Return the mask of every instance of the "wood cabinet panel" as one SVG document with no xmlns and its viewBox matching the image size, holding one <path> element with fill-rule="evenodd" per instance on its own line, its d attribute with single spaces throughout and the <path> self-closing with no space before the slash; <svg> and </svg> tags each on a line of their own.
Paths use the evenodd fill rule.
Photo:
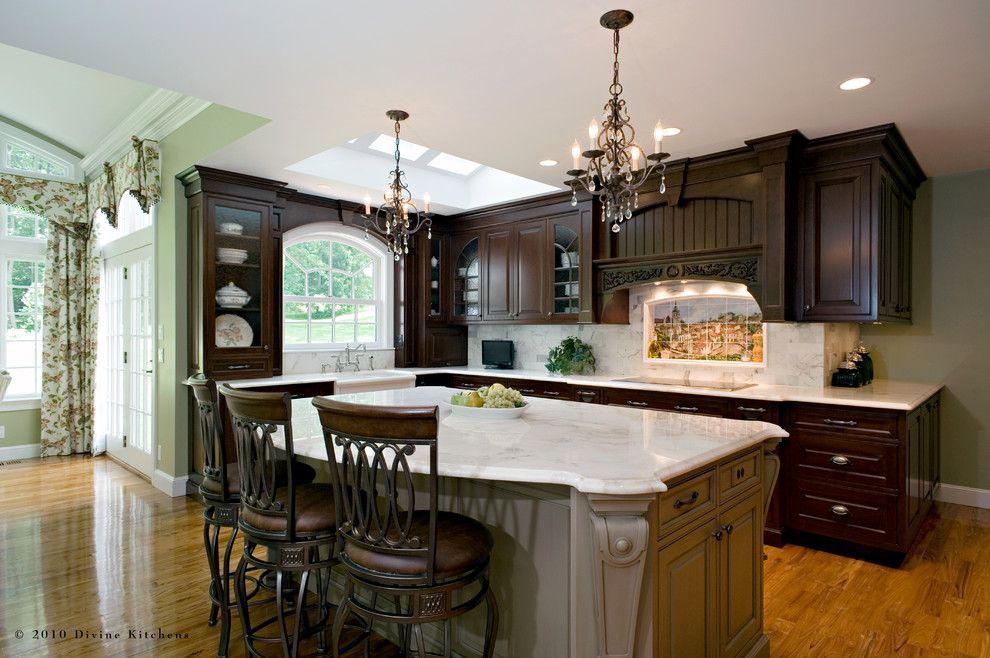
<svg viewBox="0 0 990 658">
<path fill-rule="evenodd" d="M 718 564 L 717 546 L 713 538 L 711 524 L 703 524 L 668 545 L 661 547 L 657 564 L 657 629 L 658 655 L 664 658 L 713 657 L 717 655 L 716 615 Z"/>
<path fill-rule="evenodd" d="M 803 479 L 788 475 L 788 527 L 815 534 L 873 547 L 896 551 L 903 551 L 898 541 L 898 495 L 877 490 L 855 489 L 817 480 Z"/>
<path fill-rule="evenodd" d="M 818 478 L 852 484 L 896 490 L 899 484 L 897 466 L 897 445 L 862 440 L 855 437 L 840 437 L 832 435 L 824 435 L 809 431 L 796 430 L 789 439 L 787 471 L 800 478 Z"/>
<path fill-rule="evenodd" d="M 716 474 L 714 470 L 709 470 L 678 483 L 672 483 L 668 490 L 660 495 L 658 509 L 658 524 L 660 536 L 664 537 L 713 511 L 716 505 L 717 496 L 716 489 Z"/>
<path fill-rule="evenodd" d="M 482 276 L 483 306 L 482 318 L 487 321 L 509 320 L 513 318 L 514 310 L 514 296 L 512 290 L 516 280 L 513 265 L 513 243 L 514 233 L 511 228 L 488 231 L 485 235 L 484 243 Z"/>
<path fill-rule="evenodd" d="M 463 326 L 442 326 L 436 327 L 428 326 L 424 329 L 426 361 L 423 365 L 429 367 L 466 365 L 468 357 L 467 350 L 467 328 Z"/>
<path fill-rule="evenodd" d="M 795 428 L 815 430 L 821 432 L 838 432 L 844 435 L 854 435 L 865 439 L 896 440 L 898 429 L 898 419 L 904 415 L 901 413 L 847 406 L 839 406 L 812 404 L 795 404 L 790 408 L 789 421 Z"/>
<path fill-rule="evenodd" d="M 763 468 L 762 470 L 763 460 L 762 450 L 754 450 L 719 467 L 717 479 L 718 480 L 719 500 L 724 501 L 733 497 L 755 485 L 762 478 Z"/>
<path fill-rule="evenodd" d="M 720 529 L 723 533 L 719 540 L 718 617 L 719 656 L 739 656 L 762 631 L 763 569 L 762 509 L 763 505 L 761 492 L 758 488 L 754 494 L 743 499 L 726 511 L 720 511 L 719 519 Z"/>
<path fill-rule="evenodd" d="M 511 286 L 515 296 L 513 317 L 519 321 L 543 320 L 550 308 L 548 301 L 549 275 L 549 255 L 547 245 L 547 224 L 545 219 L 518 225 L 515 234 L 514 275 Z"/>
</svg>

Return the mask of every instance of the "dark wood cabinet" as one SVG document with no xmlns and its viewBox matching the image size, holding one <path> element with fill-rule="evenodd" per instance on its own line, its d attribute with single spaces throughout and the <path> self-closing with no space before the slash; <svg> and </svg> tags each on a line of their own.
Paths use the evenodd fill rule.
<svg viewBox="0 0 990 658">
<path fill-rule="evenodd" d="M 912 206 L 916 191 L 925 177 L 895 126 L 888 125 L 810 141 L 803 152 L 798 194 L 797 251 L 797 281 L 793 290 L 795 319 L 803 321 L 911 321 L 911 236 Z"/>
<path fill-rule="evenodd" d="M 514 299 L 515 295 L 514 286 L 516 279 L 514 268 L 516 260 L 514 246 L 515 230 L 510 226 L 486 231 L 484 238 L 483 266 L 481 271 L 482 279 L 482 319 L 486 321 L 501 321 L 514 319 L 515 313 Z"/>
<path fill-rule="evenodd" d="M 467 350 L 467 328 L 463 326 L 427 326 L 424 331 L 425 342 L 424 351 L 425 360 L 421 365 L 428 367 L 435 367 L 465 365 L 468 359 Z"/>
<path fill-rule="evenodd" d="M 455 234 L 450 237 L 451 269 L 451 323 L 464 323 L 482 320 L 482 262 L 481 235 L 476 232 L 461 234 Z"/>
<path fill-rule="evenodd" d="M 521 322 L 542 321 L 549 311 L 548 296 L 550 273 L 547 232 L 547 221 L 537 220 L 517 225 L 515 233 L 514 279 L 511 283 L 511 288 L 515 295 L 514 306 L 514 319 Z"/>
<path fill-rule="evenodd" d="M 939 398 L 938 393 L 911 412 L 797 403 L 788 405 L 782 426 L 791 434 L 783 449 L 786 499 L 786 527 L 791 530 L 827 537 L 862 546 L 902 554 L 909 549 L 932 503 L 938 478 L 939 424 L 938 420 Z"/>
</svg>

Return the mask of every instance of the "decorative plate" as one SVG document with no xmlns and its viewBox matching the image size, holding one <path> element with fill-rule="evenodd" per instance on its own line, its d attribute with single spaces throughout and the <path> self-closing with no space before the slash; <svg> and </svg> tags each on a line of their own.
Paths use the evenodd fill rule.
<svg viewBox="0 0 990 658">
<path fill-rule="evenodd" d="M 528 407 L 530 403 L 525 403 L 523 407 L 503 408 L 467 407 L 468 406 L 453 405 L 446 401 L 441 400 L 440 405 L 443 409 L 448 410 L 455 416 L 470 418 L 476 420 L 500 420 L 515 419 L 521 417 Z"/>
<path fill-rule="evenodd" d="M 253 341 L 253 332 L 249 324 L 242 317 L 231 314 L 224 314 L 216 317 L 216 343 L 217 347 L 246 347 L 251 345 Z"/>
</svg>

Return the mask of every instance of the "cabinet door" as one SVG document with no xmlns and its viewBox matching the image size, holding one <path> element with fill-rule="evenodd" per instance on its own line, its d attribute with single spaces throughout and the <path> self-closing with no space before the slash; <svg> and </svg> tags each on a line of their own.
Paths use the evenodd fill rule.
<svg viewBox="0 0 990 658">
<path fill-rule="evenodd" d="M 481 294 L 481 237 L 476 234 L 461 234 L 450 237 L 450 251 L 452 255 L 451 318 L 453 322 L 470 322 L 480 320 L 482 307 Z"/>
<path fill-rule="evenodd" d="M 514 230 L 510 227 L 489 230 L 485 237 L 484 261 L 483 276 L 484 306 L 483 319 L 487 321 L 510 320 L 514 318 L 513 299 L 513 289 L 515 282 L 513 263 L 513 246 Z"/>
<path fill-rule="evenodd" d="M 545 220 L 538 220 L 516 226 L 514 265 L 514 319 L 522 321 L 543 320 L 547 315 L 548 261 L 547 244 L 547 224 Z"/>
<path fill-rule="evenodd" d="M 719 521 L 722 534 L 718 540 L 718 611 L 717 616 L 719 656 L 738 656 L 761 631 L 762 627 L 763 538 L 762 533 L 762 495 L 758 489 L 754 494 L 745 498 L 720 515 Z"/>
<path fill-rule="evenodd" d="M 582 296 L 589 294 L 583 289 L 580 265 L 581 252 L 582 254 L 580 214 L 572 214 L 562 217 L 548 219 L 548 232 L 551 243 L 550 253 L 551 261 L 549 270 L 551 274 L 551 284 L 548 311 L 552 320 L 556 322 L 576 321 L 582 307 Z"/>
<path fill-rule="evenodd" d="M 718 544 L 713 536 L 713 522 L 704 524 L 659 550 L 657 586 L 657 632 L 658 654 L 661 658 L 712 657 L 717 656 L 716 601 L 717 595 L 716 580 L 718 565 L 716 548 Z"/>
<path fill-rule="evenodd" d="M 273 323 L 274 312 L 272 282 L 277 279 L 273 271 L 274 242 L 271 227 L 271 205 L 209 195 L 207 199 L 204 227 L 204 280 L 203 287 L 205 359 L 211 375 L 220 362 L 237 361 L 245 375 L 271 375 L 274 338 Z M 249 295 L 247 303 L 237 300 L 216 300 L 217 291 L 224 287 L 238 295 Z M 227 378 L 232 378 L 226 369 L 218 369 Z"/>
<path fill-rule="evenodd" d="M 434 327 L 430 326 L 425 328 L 425 359 L 421 366 L 430 367 L 435 367 L 461 365 L 467 365 L 467 328 L 462 326 Z"/>
<path fill-rule="evenodd" d="M 871 317 L 872 312 L 875 252 L 871 199 L 871 168 L 868 164 L 803 174 L 801 182 L 802 234 L 801 254 L 802 258 L 799 318 L 812 321 L 854 321 Z"/>
</svg>

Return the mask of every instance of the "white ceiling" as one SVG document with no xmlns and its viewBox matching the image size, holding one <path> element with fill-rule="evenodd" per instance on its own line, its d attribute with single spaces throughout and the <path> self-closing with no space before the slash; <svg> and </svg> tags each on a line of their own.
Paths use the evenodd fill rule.
<svg viewBox="0 0 990 658">
<path fill-rule="evenodd" d="M 0 115 L 29 128 L 83 156 L 90 154 L 103 138 L 155 90 L 152 86 L 6 45 L 0 42 Z M 2 8 L 0 14 L 6 15 L 7 9 Z"/>
<path fill-rule="evenodd" d="M 811 137 L 896 121 L 929 176 L 990 167 L 990 91 L 986 68 L 990 58 L 990 3 L 985 0 L 831 0 L 827 2 L 783 0 L 661 0 L 531 0 L 344 3 L 306 0 L 281 5 L 261 0 L 149 3 L 118 0 L 84 3 L 46 3 L 0 0 L 0 41 L 271 118 L 272 122 L 210 157 L 205 164 L 288 181 L 301 189 L 331 196 L 335 193 L 315 187 L 326 180 L 285 168 L 365 133 L 390 131 L 384 111 L 397 106 L 412 113 L 402 130 L 405 139 L 549 184 L 560 184 L 570 163 L 569 146 L 605 102 L 611 69 L 611 35 L 597 24 L 601 12 L 621 5 L 637 14 L 634 23 L 622 33 L 621 68 L 631 115 L 645 143 L 657 118 L 684 131 L 664 144 L 675 158 L 740 146 L 743 140 L 796 128 Z M 838 82 L 855 75 L 872 75 L 877 83 L 859 92 L 839 92 Z M 545 157 L 561 161 L 556 168 L 539 167 Z M 358 202 L 362 196 L 331 184 Z"/>
</svg>

